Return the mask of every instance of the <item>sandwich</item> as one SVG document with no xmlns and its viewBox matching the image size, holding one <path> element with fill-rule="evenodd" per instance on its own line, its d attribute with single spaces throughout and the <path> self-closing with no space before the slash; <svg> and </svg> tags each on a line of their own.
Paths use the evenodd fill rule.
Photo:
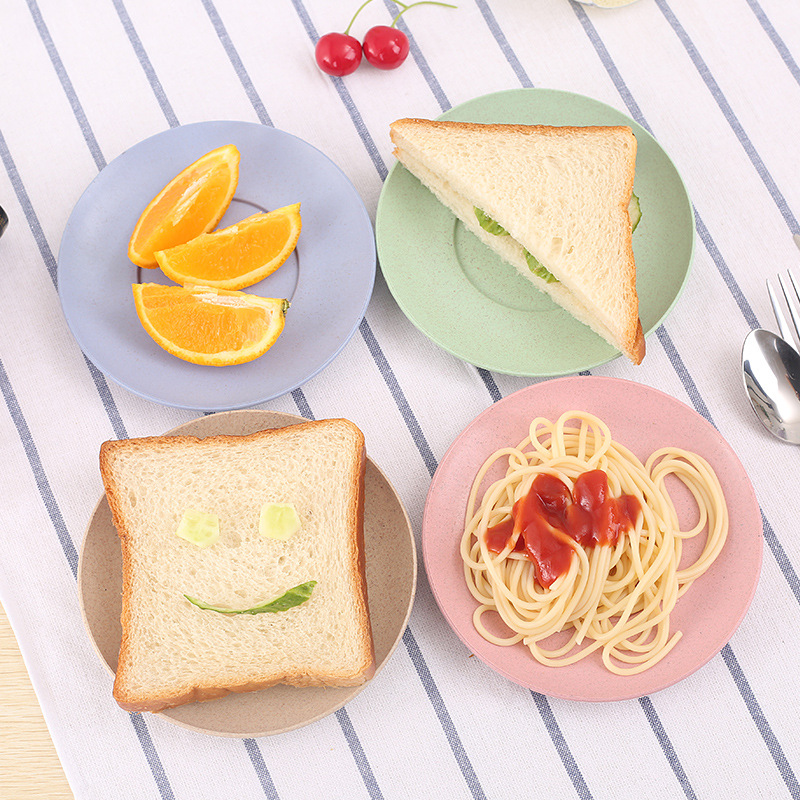
<svg viewBox="0 0 800 800">
<path fill-rule="evenodd" d="M 365 453 L 363 433 L 352 423 L 342 419 L 313 421 L 243 436 L 164 436 L 104 442 L 100 454 L 100 469 L 123 555 L 122 639 L 113 693 L 120 706 L 132 712 L 152 711 L 284 683 L 296 686 L 354 686 L 365 682 L 374 673 L 374 655 L 367 600 L 363 535 Z"/>
<path fill-rule="evenodd" d="M 535 286 L 637 364 L 644 358 L 645 344 L 639 315 L 632 233 L 639 216 L 638 201 L 633 193 L 637 142 L 629 126 L 561 127 L 401 119 L 389 126 L 396 158 L 477 236 Z"/>
</svg>

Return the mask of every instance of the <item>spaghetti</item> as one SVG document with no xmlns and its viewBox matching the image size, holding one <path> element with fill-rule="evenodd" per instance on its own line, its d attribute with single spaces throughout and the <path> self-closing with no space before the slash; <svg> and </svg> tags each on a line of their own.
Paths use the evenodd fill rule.
<svg viewBox="0 0 800 800">
<path fill-rule="evenodd" d="M 636 674 L 650 668 L 668 654 L 681 637 L 680 632 L 670 633 L 670 615 L 677 601 L 714 562 L 726 541 L 729 516 L 720 483 L 710 465 L 696 454 L 674 447 L 659 448 L 644 463 L 614 439 L 605 423 L 591 414 L 571 410 L 554 422 L 538 417 L 530 423 L 529 435 L 518 446 L 499 449 L 489 457 L 478 472 L 470 492 L 461 550 L 467 587 L 479 604 L 473 615 L 474 626 L 485 639 L 499 645 L 525 644 L 538 662 L 551 666 L 571 665 L 600 649 L 605 668 L 618 675 Z M 681 531 L 676 510 L 665 483 L 669 475 L 681 481 L 693 496 L 700 514 L 693 528 Z M 689 566 L 680 565 L 684 541 L 698 536 L 707 531 L 700 556 Z M 488 486 L 478 506 L 478 490 L 491 467 L 502 459 L 508 460 L 505 476 Z M 498 637 L 487 629 L 482 616 L 495 610 L 512 634 Z M 546 649 L 542 641 L 559 632 L 558 642 Z"/>
</svg>

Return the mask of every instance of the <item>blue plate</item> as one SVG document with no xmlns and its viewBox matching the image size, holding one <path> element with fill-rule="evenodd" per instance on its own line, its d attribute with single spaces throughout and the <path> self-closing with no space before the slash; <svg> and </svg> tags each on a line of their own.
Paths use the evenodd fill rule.
<svg viewBox="0 0 800 800">
<path fill-rule="evenodd" d="M 353 335 L 365 313 L 374 285 L 376 262 L 374 234 L 366 208 L 351 182 L 325 154 L 293 135 L 254 123 L 231 121 L 201 122 L 168 130 L 138 143 L 110 163 L 87 188 L 73 210 L 63 235 L 58 258 L 58 291 L 68 326 L 87 358 L 112 380 L 144 398 L 167 405 L 202 411 L 217 411 L 244 408 L 278 397 L 303 384 L 331 362 Z M 288 298 L 291 304 L 282 336 L 264 356 L 245 364 L 223 367 L 201 366 L 182 361 L 160 348 L 142 328 L 134 307 L 131 285 L 138 282 L 173 283 L 158 270 L 136 268 L 127 257 L 128 241 L 141 212 L 162 187 L 190 163 L 214 148 L 233 143 L 242 154 L 237 192 L 220 226 L 230 225 L 251 214 L 300 202 L 303 227 L 296 250 L 274 274 L 244 291 L 266 297 Z"/>
</svg>

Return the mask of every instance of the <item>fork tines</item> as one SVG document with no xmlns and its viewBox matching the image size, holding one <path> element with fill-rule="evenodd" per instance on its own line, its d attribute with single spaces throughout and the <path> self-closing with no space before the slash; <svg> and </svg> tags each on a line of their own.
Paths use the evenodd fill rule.
<svg viewBox="0 0 800 800">
<path fill-rule="evenodd" d="M 792 287 L 788 286 L 782 275 L 778 274 L 778 280 L 789 311 L 794 330 L 792 331 L 784 315 L 775 292 L 769 280 L 767 280 L 767 289 L 776 319 L 782 338 L 796 349 L 800 349 L 800 304 L 800 288 L 797 281 L 791 271 L 787 271 L 788 279 Z"/>
</svg>

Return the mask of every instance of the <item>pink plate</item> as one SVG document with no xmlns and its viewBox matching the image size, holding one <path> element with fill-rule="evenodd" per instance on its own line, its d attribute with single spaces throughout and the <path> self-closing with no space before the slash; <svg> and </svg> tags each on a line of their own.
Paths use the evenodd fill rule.
<svg viewBox="0 0 800 800">
<path fill-rule="evenodd" d="M 588 701 L 611 701 L 640 697 L 671 686 L 703 666 L 724 647 L 743 618 L 755 592 L 760 572 L 763 546 L 760 512 L 751 484 L 737 456 L 715 428 L 685 404 L 657 390 L 630 381 L 600 377 L 572 377 L 538 383 L 506 397 L 476 417 L 447 451 L 431 483 L 423 516 L 422 547 L 424 562 L 434 595 L 449 624 L 470 650 L 498 673 L 527 688 L 558 698 Z M 667 445 L 679 446 L 702 455 L 716 471 L 727 500 L 731 526 L 725 547 L 712 567 L 692 585 L 671 614 L 671 630 L 684 634 L 672 652 L 657 664 L 640 675 L 618 676 L 607 671 L 596 653 L 568 667 L 547 667 L 536 662 L 523 644 L 503 648 L 485 641 L 473 628 L 472 615 L 476 605 L 465 584 L 459 546 L 471 481 L 486 458 L 501 446 L 518 444 L 527 434 L 529 422 L 538 415 L 553 419 L 572 409 L 594 413 L 608 424 L 614 437 L 644 461 L 654 450 Z M 670 488 L 680 519 L 685 525 L 695 517 L 696 509 L 688 494 Z M 694 542 L 694 548 L 685 547 L 684 560 L 694 559 L 703 542 Z"/>
</svg>

